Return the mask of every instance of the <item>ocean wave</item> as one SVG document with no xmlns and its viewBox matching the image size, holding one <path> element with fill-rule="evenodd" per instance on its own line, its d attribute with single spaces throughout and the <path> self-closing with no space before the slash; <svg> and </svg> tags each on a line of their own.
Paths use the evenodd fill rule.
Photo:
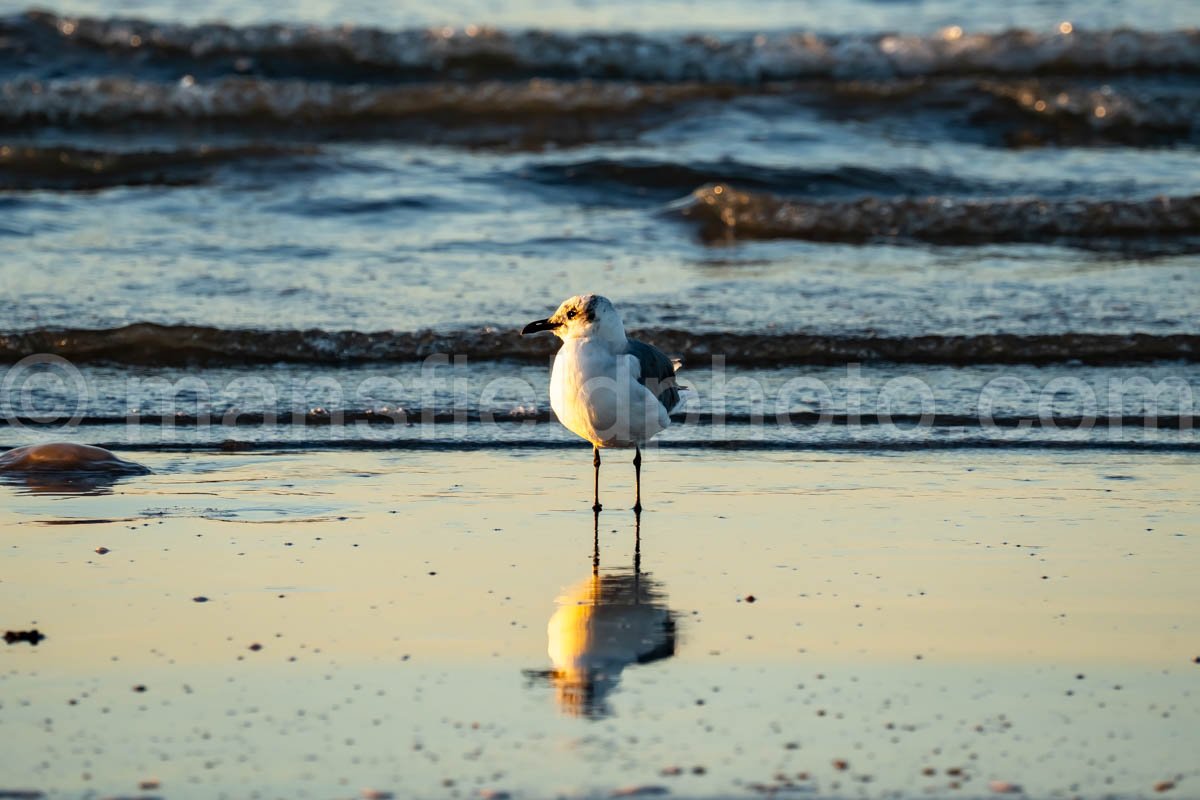
<svg viewBox="0 0 1200 800">
<path fill-rule="evenodd" d="M 23 77 L 0 82 L 0 131 L 23 132 L 47 127 L 70 130 L 231 131 L 252 137 L 270 135 L 305 141 L 352 137 L 426 141 L 463 145 L 531 147 L 630 138 L 654 126 L 712 106 L 753 96 L 756 115 L 785 119 L 801 110 L 872 123 L 887 118 L 905 119 L 927 132 L 1006 146 L 1118 144 L 1144 147 L 1200 140 L 1200 92 L 1189 83 L 1132 81 L 1114 85 L 1038 79 L 919 78 L 910 80 L 746 84 L 697 82 L 653 83 L 535 78 L 517 81 L 356 84 L 243 76 L 162 81 L 120 75 L 42 79 Z M 717 161 L 686 174 L 662 164 L 610 164 L 595 162 L 570 166 L 578 176 L 685 190 L 712 181 L 744 182 L 747 188 L 773 189 L 779 179 L 832 181 L 852 187 L 875 175 L 786 172 L 777 176 L 764 169 Z M 908 188 L 923 181 L 930 191 L 956 191 L 952 181 L 915 170 L 899 177 Z"/>
<path fill-rule="evenodd" d="M 324 364 L 415 361 L 437 355 L 460 356 L 477 361 L 513 360 L 544 361 L 554 352 L 554 344 L 546 339 L 520 337 L 515 327 L 452 331 L 376 332 L 305 330 L 256 330 L 139 323 L 111 329 L 38 329 L 0 334 L 0 363 L 14 363 L 30 355 L 53 354 L 75 362 L 105 362 L 142 365 L 237 364 L 282 362 Z M 630 333 L 695 366 L 712 364 L 718 358 L 730 365 L 757 366 L 788 364 L 842 364 L 850 362 L 884 362 L 958 365 L 992 363 L 1051 363 L 1071 361 L 1103 365 L 1169 360 L 1200 361 L 1200 334 L 1116 334 L 1077 332 L 1038 335 L 994 334 L 897 337 L 875 336 L 833 336 L 804 333 L 746 333 L 735 331 L 692 332 L 662 328 Z"/>
<path fill-rule="evenodd" d="M 119 186 L 156 185 L 180 186 L 204 182 L 218 167 L 243 162 L 254 163 L 315 153 L 312 148 L 283 147 L 264 145 L 222 147 L 216 146 L 156 150 L 108 151 L 59 146 L 42 147 L 0 145 L 0 190 L 91 190 Z"/>
<path fill-rule="evenodd" d="M 1013 30 L 996 33 L 972 33 L 955 26 L 932 35 L 876 34 L 826 35 L 804 32 L 778 32 L 740 35 L 510 32 L 474 26 L 394 31 L 349 25 L 329 28 L 286 24 L 237 27 L 222 24 L 186 25 L 117 18 L 99 19 L 30 11 L 0 20 L 0 70 L 36 69 L 45 75 L 119 68 L 163 75 L 254 75 L 339 81 L 524 79 L 538 77 L 747 83 L 815 78 L 848 79 L 963 74 L 1008 76 L 1069 73 L 1200 72 L 1200 31 L 1075 30 L 1047 33 Z"/>
<path fill-rule="evenodd" d="M 20 80 L 0 84 L 0 129 L 16 130 L 46 126 L 62 128 L 231 128 L 248 132 L 286 131 L 298 139 L 362 135 L 476 145 L 568 143 L 630 134 L 631 122 L 650 125 L 655 114 L 683 102 L 729 97 L 730 87 L 700 84 L 641 85 L 584 81 L 566 83 L 536 79 L 519 83 L 429 84 L 386 87 L 235 78 L 204 82 L 187 79 L 168 84 L 112 77 L 82 79 Z"/>
<path fill-rule="evenodd" d="M 1173 87 L 1152 89 L 1142 86 L 1133 91 L 1111 86 L 1086 87 L 1042 81 L 1025 81 L 1010 83 L 987 81 L 980 84 L 980 90 L 991 97 L 993 103 L 972 112 L 972 123 L 1002 127 L 1005 143 L 1011 146 L 1033 146 L 1047 144 L 1120 144 L 1134 146 L 1163 145 L 1196 139 L 1200 132 L 1200 95 L 1193 86 L 1181 92 Z"/>
<path fill-rule="evenodd" d="M 1052 439 L 1044 437 L 1000 438 L 968 435 L 951 438 L 876 438 L 859 440 L 841 437 L 834 440 L 737 438 L 685 439 L 657 440 L 654 448 L 666 451 L 791 452 L 909 452 L 995 450 L 1019 450 L 1085 452 L 1200 453 L 1200 442 L 1189 441 L 1083 438 Z M 161 452 L 165 453 L 275 451 L 408 451 L 463 452 L 535 450 L 548 451 L 580 449 L 579 441 L 542 438 L 470 439 L 442 438 L 315 438 L 299 440 L 282 438 L 256 441 L 235 440 L 169 441 L 96 441 L 92 445 L 118 452 Z"/>
<path fill-rule="evenodd" d="M 821 85 L 797 85 L 796 92 L 811 107 L 836 119 L 848 118 L 870 123 L 885 118 L 907 119 L 945 135 L 1012 147 L 1052 145 L 1072 146 L 1119 145 L 1145 147 L 1200 141 L 1200 96 L 1195 81 L 1138 77 L 1114 81 L 1084 80 L 1076 78 L 1028 78 L 922 77 L 896 80 L 854 80 Z"/>
<path fill-rule="evenodd" d="M 762 193 L 745 192 L 723 184 L 711 184 L 695 190 L 689 199 L 676 205 L 673 211 L 698 225 L 702 238 L 711 242 L 744 239 L 796 239 L 827 242 L 869 243 L 876 242 L 923 242 L 952 245 L 976 245 L 1011 242 L 1061 244 L 1090 249 L 1114 249 L 1148 254 L 1200 252 L 1200 195 L 1184 197 L 1158 197 L 1146 200 L 1052 200 L 1033 198 L 984 200 L 943 197 L 913 198 L 869 198 L 840 202 L 804 202 Z"/>
<path fill-rule="evenodd" d="M 896 413 L 822 413 L 801 409 L 778 413 L 762 414 L 691 412 L 672 414 L 672 423 L 706 427 L 734 426 L 855 427 L 896 426 L 900 428 L 993 428 L 1010 430 L 1045 429 L 1060 431 L 1089 430 L 1126 430 L 1191 431 L 1197 427 L 1196 415 L 1099 415 L 1095 416 L 1029 415 L 914 414 Z M 444 426 L 468 424 L 535 425 L 558 421 L 552 410 L 521 410 L 453 411 L 407 407 L 386 411 L 371 409 L 324 409 L 307 412 L 282 411 L 273 413 L 239 410 L 199 415 L 180 413 L 165 415 L 150 413 L 75 416 L 69 420 L 72 427 L 126 426 L 154 428 L 261 427 L 280 426 L 326 428 L 346 425 L 403 426 L 425 425 Z M 0 416 L 0 427 L 61 428 L 62 418 Z"/>
<path fill-rule="evenodd" d="M 642 158 L 603 159 L 527 165 L 518 171 L 518 176 L 544 185 L 569 187 L 574 194 L 591 187 L 608 200 L 614 191 L 662 200 L 677 198 L 708 182 L 730 182 L 747 189 L 772 191 L 792 195 L 811 195 L 910 194 L 986 192 L 994 188 L 991 184 L 933 172 L 919 168 L 884 170 L 848 165 L 819 169 L 764 166 L 728 159 L 710 162 L 682 163 Z"/>
</svg>

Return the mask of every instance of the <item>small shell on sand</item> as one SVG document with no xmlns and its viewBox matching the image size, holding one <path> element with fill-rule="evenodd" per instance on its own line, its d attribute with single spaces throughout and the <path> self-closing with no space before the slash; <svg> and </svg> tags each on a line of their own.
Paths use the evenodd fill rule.
<svg viewBox="0 0 1200 800">
<path fill-rule="evenodd" d="M 0 455 L 0 472 L 10 473 L 81 472 L 117 474 L 147 474 L 151 471 L 143 465 L 121 459 L 109 450 L 95 446 L 59 442 L 14 448 Z"/>
</svg>

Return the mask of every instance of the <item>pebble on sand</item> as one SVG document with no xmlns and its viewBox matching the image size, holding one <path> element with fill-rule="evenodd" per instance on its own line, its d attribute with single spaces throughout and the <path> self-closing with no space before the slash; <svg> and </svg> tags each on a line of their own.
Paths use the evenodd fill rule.
<svg viewBox="0 0 1200 800">
<path fill-rule="evenodd" d="M 994 793 L 1005 794 L 1020 793 L 1022 790 L 1020 785 L 1008 781 L 998 780 L 991 780 L 988 785 L 990 790 Z"/>
<path fill-rule="evenodd" d="M 139 790 L 154 790 L 160 788 L 161 782 L 157 779 L 145 779 L 140 781 L 138 785 Z"/>
<path fill-rule="evenodd" d="M 95 548 L 94 552 L 101 555 L 104 555 L 112 551 L 108 547 L 100 546 Z"/>
<path fill-rule="evenodd" d="M 395 794 L 389 791 L 365 788 L 360 791 L 363 800 L 392 800 Z"/>
<path fill-rule="evenodd" d="M 511 796 L 509 792 L 500 790 L 486 789 L 481 789 L 479 792 L 479 797 L 483 800 L 510 800 Z"/>
<path fill-rule="evenodd" d="M 671 792 L 667 787 L 658 785 L 640 785 L 620 788 L 613 791 L 610 796 L 615 797 L 642 797 L 667 795 Z"/>
<path fill-rule="evenodd" d="M 1158 793 L 1163 793 L 1174 789 L 1176 785 L 1174 781 L 1170 780 L 1164 780 L 1155 784 L 1154 791 Z"/>
</svg>

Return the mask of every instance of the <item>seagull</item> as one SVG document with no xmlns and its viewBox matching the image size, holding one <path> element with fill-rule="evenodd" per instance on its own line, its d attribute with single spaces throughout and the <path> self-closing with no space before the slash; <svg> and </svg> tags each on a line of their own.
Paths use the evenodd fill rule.
<svg viewBox="0 0 1200 800">
<path fill-rule="evenodd" d="M 555 357 L 550 384 L 550 404 L 562 425 L 593 445 L 594 487 L 594 513 L 602 509 L 599 499 L 600 448 L 634 448 L 636 483 L 635 513 L 642 510 L 640 495 L 641 446 L 670 425 L 670 414 L 683 406 L 689 393 L 676 382 L 676 364 L 656 347 L 628 338 L 619 313 L 607 298 L 592 293 L 569 298 L 548 318 L 531 322 L 521 332 L 521 336 L 551 330 L 563 343 Z"/>
</svg>

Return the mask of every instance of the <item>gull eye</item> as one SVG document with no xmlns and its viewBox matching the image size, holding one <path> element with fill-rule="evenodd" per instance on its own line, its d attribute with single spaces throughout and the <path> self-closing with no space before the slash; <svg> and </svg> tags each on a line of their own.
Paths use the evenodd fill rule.
<svg viewBox="0 0 1200 800">
<path fill-rule="evenodd" d="M 572 309 L 573 310 L 568 311 L 566 317 L 567 315 L 567 319 L 574 319 L 577 313 L 576 310 Z"/>
</svg>

